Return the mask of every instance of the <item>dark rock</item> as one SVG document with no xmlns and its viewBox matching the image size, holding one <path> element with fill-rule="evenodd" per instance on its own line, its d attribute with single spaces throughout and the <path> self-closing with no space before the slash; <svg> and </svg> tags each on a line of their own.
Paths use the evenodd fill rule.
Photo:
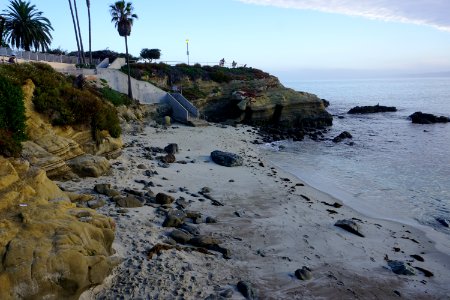
<svg viewBox="0 0 450 300">
<path fill-rule="evenodd" d="M 175 155 L 171 154 L 167 154 L 167 155 L 160 158 L 161 162 L 171 164 L 169 163 L 174 163 L 176 162 L 176 158 Z"/>
<path fill-rule="evenodd" d="M 162 193 L 158 193 L 155 198 L 155 202 L 162 205 L 165 204 L 170 204 L 174 202 L 175 198 L 169 195 Z"/>
<path fill-rule="evenodd" d="M 172 215 L 168 215 L 164 221 L 162 225 L 164 227 L 178 227 L 184 222 L 178 218 L 177 217 Z"/>
<path fill-rule="evenodd" d="M 144 192 L 140 191 L 138 191 L 126 188 L 125 190 L 124 188 L 124 192 L 128 194 L 140 197 L 144 196 Z"/>
<path fill-rule="evenodd" d="M 217 239 L 210 236 L 199 236 L 192 239 L 191 239 L 189 243 L 193 245 L 198 247 L 202 247 L 207 248 L 215 246 L 221 243 L 221 241 Z"/>
<path fill-rule="evenodd" d="M 218 222 L 217 221 L 215 218 L 211 217 L 206 217 L 205 222 L 205 223 L 209 224 L 213 224 Z"/>
<path fill-rule="evenodd" d="M 419 112 L 415 112 L 415 113 L 409 116 L 409 117 L 412 121 L 412 123 L 421 124 L 425 124 L 442 123 L 446 123 L 450 122 L 450 118 L 443 116 L 437 116 L 430 114 Z"/>
<path fill-rule="evenodd" d="M 345 131 L 341 133 L 332 140 L 334 143 L 338 143 L 345 139 L 351 139 L 352 137 L 352 136 L 349 132 Z"/>
<path fill-rule="evenodd" d="M 159 162 L 158 165 L 159 167 L 164 168 L 169 168 L 170 166 L 170 164 L 168 163 L 163 162 Z"/>
<path fill-rule="evenodd" d="M 365 237 L 364 236 L 360 231 L 358 224 L 356 223 L 352 220 L 340 220 L 335 223 L 335 226 L 339 227 L 349 232 L 359 236 L 361 237 Z"/>
<path fill-rule="evenodd" d="M 378 105 L 372 106 L 357 106 L 353 108 L 348 111 L 348 114 L 368 114 L 372 113 L 391 112 L 395 112 L 397 111 L 396 107 L 381 106 L 377 104 Z"/>
<path fill-rule="evenodd" d="M 257 299 L 257 295 L 256 291 L 250 282 L 244 281 L 239 281 L 237 285 L 237 288 L 238 290 L 246 299 L 251 300 Z"/>
<path fill-rule="evenodd" d="M 436 217 L 436 221 L 440 223 L 443 226 L 448 228 L 449 226 L 450 228 L 450 224 L 449 220 L 442 218 L 438 217 L 437 219 Z"/>
<path fill-rule="evenodd" d="M 111 189 L 111 185 L 109 184 L 96 184 L 94 187 L 94 191 L 100 194 L 106 195 L 107 190 Z"/>
<path fill-rule="evenodd" d="M 144 164 L 140 164 L 136 167 L 139 169 L 143 169 L 143 170 L 147 169 L 147 165 L 146 167 Z"/>
<path fill-rule="evenodd" d="M 133 196 L 129 196 L 125 197 L 121 197 L 120 199 L 116 200 L 116 205 L 120 207 L 129 208 L 133 208 L 142 207 L 143 205 L 143 203 Z"/>
<path fill-rule="evenodd" d="M 195 236 L 200 234 L 200 232 L 198 228 L 196 226 L 184 223 L 179 227 L 179 228 Z"/>
<path fill-rule="evenodd" d="M 406 262 L 398 261 L 388 261 L 388 265 L 395 274 L 402 275 L 407 275 L 409 276 L 416 275 L 414 268 L 413 268 L 405 263 Z"/>
<path fill-rule="evenodd" d="M 304 266 L 302 268 L 295 271 L 295 276 L 300 280 L 310 280 L 312 279 L 312 275 L 311 271 L 308 267 Z"/>
<path fill-rule="evenodd" d="M 188 243 L 192 238 L 192 235 L 186 232 L 176 229 L 170 233 L 170 237 L 176 241 L 176 242 L 184 244 Z"/>
<path fill-rule="evenodd" d="M 329 101 L 325 99 L 321 99 L 322 103 L 323 103 L 324 107 L 329 107 L 330 106 L 330 102 Z"/>
<path fill-rule="evenodd" d="M 178 153 L 178 145 L 174 143 L 172 143 L 170 144 L 164 148 L 164 151 L 168 154 L 174 154 Z"/>
<path fill-rule="evenodd" d="M 210 193 L 211 191 L 212 190 L 208 187 L 203 187 L 199 193 L 203 194 L 206 193 Z"/>
<path fill-rule="evenodd" d="M 242 166 L 243 164 L 243 158 L 237 154 L 216 150 L 212 152 L 211 153 L 211 157 L 214 162 L 220 165 L 228 167 Z"/>
<path fill-rule="evenodd" d="M 225 298 L 232 298 L 233 293 L 233 289 L 227 289 L 219 293 L 219 295 Z"/>
<path fill-rule="evenodd" d="M 106 201 L 103 199 L 95 199 L 97 200 L 92 200 L 87 202 L 88 207 L 92 209 L 96 209 L 104 206 L 105 204 L 106 206 Z"/>
</svg>

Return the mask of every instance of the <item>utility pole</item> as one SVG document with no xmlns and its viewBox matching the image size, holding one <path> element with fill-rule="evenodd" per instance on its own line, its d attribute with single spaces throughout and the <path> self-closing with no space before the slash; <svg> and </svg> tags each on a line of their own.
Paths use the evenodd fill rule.
<svg viewBox="0 0 450 300">
<path fill-rule="evenodd" d="M 186 39 L 186 44 L 187 50 L 186 54 L 187 52 L 188 65 L 190 65 L 189 56 L 189 39 Z"/>
</svg>

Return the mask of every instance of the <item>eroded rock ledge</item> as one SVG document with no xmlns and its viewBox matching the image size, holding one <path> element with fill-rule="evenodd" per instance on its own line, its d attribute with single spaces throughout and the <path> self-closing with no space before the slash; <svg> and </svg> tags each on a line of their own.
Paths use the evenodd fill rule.
<svg viewBox="0 0 450 300">
<path fill-rule="evenodd" d="M 77 299 L 84 290 L 102 282 L 116 264 L 115 258 L 111 257 L 113 251 L 111 247 L 114 237 L 115 224 L 112 219 L 98 214 L 93 210 L 77 208 L 66 194 L 47 178 L 45 171 L 36 167 L 31 167 L 28 161 L 13 159 L 6 159 L 0 156 L 0 259 L 0 299 Z"/>
</svg>

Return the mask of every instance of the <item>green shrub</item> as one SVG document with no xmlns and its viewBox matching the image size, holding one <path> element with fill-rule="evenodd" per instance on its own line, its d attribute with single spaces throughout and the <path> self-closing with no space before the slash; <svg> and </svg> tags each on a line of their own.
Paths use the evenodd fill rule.
<svg viewBox="0 0 450 300">
<path fill-rule="evenodd" d="M 36 111 L 47 116 L 53 125 L 77 125 L 98 126 L 92 129 L 94 139 L 96 130 L 108 130 L 112 136 L 116 137 L 120 136 L 120 128 L 119 121 L 116 110 L 104 100 L 101 93 L 92 88 L 87 87 L 82 90 L 73 87 L 74 76 L 65 76 L 53 70 L 49 65 L 41 63 L 33 63 L 31 64 L 11 64 L 0 66 L 0 75 L 7 77 L 17 86 L 21 86 L 27 79 L 31 79 L 35 85 L 33 101 Z M 92 121 L 99 118 L 98 122 Z"/>
<path fill-rule="evenodd" d="M 119 106 L 124 105 L 128 106 L 128 105 L 132 104 L 132 102 L 127 96 L 127 95 L 120 93 L 108 87 L 104 87 L 100 89 L 100 92 L 104 99 L 109 101 L 110 102 L 115 106 Z"/>
<path fill-rule="evenodd" d="M 11 156 L 18 156 L 21 151 L 21 141 L 26 139 L 26 123 L 25 109 L 23 101 L 23 94 L 20 86 L 15 85 L 10 79 L 4 76 L 0 75 L 0 155 Z"/>
</svg>

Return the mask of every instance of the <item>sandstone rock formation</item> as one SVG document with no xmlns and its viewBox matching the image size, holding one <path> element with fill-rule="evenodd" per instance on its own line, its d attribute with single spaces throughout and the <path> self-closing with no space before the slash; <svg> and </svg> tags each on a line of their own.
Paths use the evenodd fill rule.
<svg viewBox="0 0 450 300">
<path fill-rule="evenodd" d="M 32 166 L 25 160 L 6 159 L 0 156 L 0 258 L 0 299 L 76 299 L 86 289 L 94 285 L 101 283 L 115 265 L 115 259 L 111 258 L 115 224 L 110 218 L 97 214 L 94 210 L 76 207 L 70 200 L 69 196 L 62 191 L 48 178 L 43 170 Z"/>
<path fill-rule="evenodd" d="M 99 156 L 103 156 L 107 158 L 112 158 L 120 155 L 123 144 L 120 138 L 116 139 L 111 137 L 107 132 L 101 132 L 101 141 L 93 141 L 91 132 L 89 128 L 79 128 L 75 129 L 70 126 L 55 127 L 50 124 L 46 118 L 34 110 L 32 99 L 35 86 L 31 80 L 28 80 L 23 87 L 24 95 L 24 103 L 26 108 L 27 124 L 27 135 L 29 140 L 23 143 L 23 157 L 30 161 L 33 166 L 39 167 L 47 172 L 48 177 L 53 178 L 69 178 L 73 176 L 70 168 L 66 162 L 86 153 Z"/>
</svg>

